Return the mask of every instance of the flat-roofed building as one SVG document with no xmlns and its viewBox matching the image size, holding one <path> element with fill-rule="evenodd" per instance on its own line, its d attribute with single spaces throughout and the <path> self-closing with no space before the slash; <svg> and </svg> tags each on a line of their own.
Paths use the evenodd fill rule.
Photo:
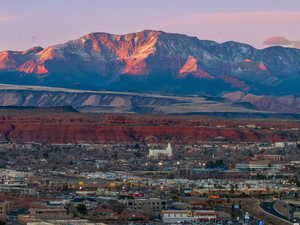
<svg viewBox="0 0 300 225">
<path fill-rule="evenodd" d="M 255 154 L 254 157 L 255 160 L 267 160 L 276 161 L 280 161 L 284 159 L 284 156 L 281 155 L 277 155 L 273 154 L 275 155 L 265 154 Z"/>
<path fill-rule="evenodd" d="M 240 163 L 236 164 L 236 169 L 243 170 L 265 170 L 271 168 L 271 165 L 269 161 L 251 161 L 244 163 Z"/>
<path fill-rule="evenodd" d="M 126 208 L 133 210 L 149 210 L 153 213 L 156 214 L 160 214 L 161 211 L 167 209 L 167 201 L 159 198 L 148 198 L 150 199 L 142 198 L 139 198 L 135 199 L 125 199 L 120 201 L 126 206 Z"/>
<path fill-rule="evenodd" d="M 72 218 L 71 214 L 68 214 L 67 210 L 63 208 L 31 208 L 30 211 L 30 216 L 35 218 L 38 219 L 45 219 L 49 220 L 50 219 L 57 219 L 55 220 L 62 219 L 70 219 Z"/>
<path fill-rule="evenodd" d="M 164 223 L 172 223 L 170 224 L 177 223 L 191 222 L 204 221 L 212 221 L 217 219 L 217 216 L 216 211 L 212 210 L 164 210 L 166 211 L 162 211 L 161 216 Z"/>
</svg>

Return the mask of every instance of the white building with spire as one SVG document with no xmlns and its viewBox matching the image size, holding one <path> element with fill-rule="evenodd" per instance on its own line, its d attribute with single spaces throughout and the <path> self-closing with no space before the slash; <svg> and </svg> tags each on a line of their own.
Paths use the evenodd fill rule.
<svg viewBox="0 0 300 225">
<path fill-rule="evenodd" d="M 168 143 L 168 145 L 166 149 L 150 149 L 149 152 L 148 157 L 151 158 L 157 159 L 161 157 L 170 158 L 173 156 L 173 151 L 172 147 L 170 143 Z"/>
</svg>

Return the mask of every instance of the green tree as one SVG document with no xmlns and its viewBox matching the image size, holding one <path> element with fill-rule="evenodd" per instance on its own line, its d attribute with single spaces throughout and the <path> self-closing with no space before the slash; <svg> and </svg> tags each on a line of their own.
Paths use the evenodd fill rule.
<svg viewBox="0 0 300 225">
<path fill-rule="evenodd" d="M 78 212 L 79 213 L 82 215 L 86 215 L 87 213 L 87 209 L 85 205 L 83 204 L 79 204 L 79 206 L 78 204 L 76 208 Z"/>
</svg>

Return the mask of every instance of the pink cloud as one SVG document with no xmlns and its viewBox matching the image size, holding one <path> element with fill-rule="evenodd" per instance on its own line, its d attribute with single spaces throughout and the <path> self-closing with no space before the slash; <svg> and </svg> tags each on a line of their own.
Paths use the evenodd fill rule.
<svg viewBox="0 0 300 225">
<path fill-rule="evenodd" d="M 5 22 L 10 20 L 12 18 L 8 16 L 0 16 L 0 22 Z"/>
<path fill-rule="evenodd" d="M 163 22 L 161 24 L 160 29 L 172 32 L 185 33 L 190 35 L 197 36 L 201 39 L 205 39 L 214 40 L 219 42 L 223 42 L 231 40 L 248 43 L 259 48 L 265 47 L 261 42 L 267 37 L 277 36 L 286 37 L 290 37 L 296 40 L 300 37 L 300 31 L 298 27 L 300 23 L 300 11 L 259 11 L 255 12 L 225 12 L 205 13 L 201 13 L 190 15 L 186 15 L 168 18 Z"/>
<path fill-rule="evenodd" d="M 300 41 L 294 41 L 294 47 L 299 48 L 300 50 Z"/>
<path fill-rule="evenodd" d="M 283 37 L 277 36 L 279 37 L 273 37 L 269 38 L 263 42 L 264 45 L 269 46 L 279 45 L 282 46 L 287 46 L 296 48 L 300 48 L 300 41 L 294 41 L 287 39 L 289 38 Z"/>
<path fill-rule="evenodd" d="M 277 37 L 272 37 L 267 39 L 262 43 L 265 45 L 291 45 L 292 43 L 293 42 L 284 37 L 279 36 Z"/>
</svg>

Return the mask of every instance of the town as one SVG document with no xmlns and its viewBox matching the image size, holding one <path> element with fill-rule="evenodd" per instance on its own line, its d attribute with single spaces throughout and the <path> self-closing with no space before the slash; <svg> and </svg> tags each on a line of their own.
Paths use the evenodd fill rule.
<svg viewBox="0 0 300 225">
<path fill-rule="evenodd" d="M 231 143 L 221 140 L 197 144 L 183 144 L 171 143 L 149 144 L 142 143 L 124 144 L 76 144 L 4 143 L 0 145 L 1 152 L 0 159 L 0 214 L 3 224 L 177 224 L 287 224 L 300 222 L 300 201 L 299 197 L 300 177 L 300 142 L 295 141 L 266 143 L 250 142 Z"/>
<path fill-rule="evenodd" d="M 117 1 L 89 0 L 1 0 L 0 12 L 0 225 L 300 225 L 300 28 L 300 0 L 150 0 L 121 0 Z"/>
</svg>

